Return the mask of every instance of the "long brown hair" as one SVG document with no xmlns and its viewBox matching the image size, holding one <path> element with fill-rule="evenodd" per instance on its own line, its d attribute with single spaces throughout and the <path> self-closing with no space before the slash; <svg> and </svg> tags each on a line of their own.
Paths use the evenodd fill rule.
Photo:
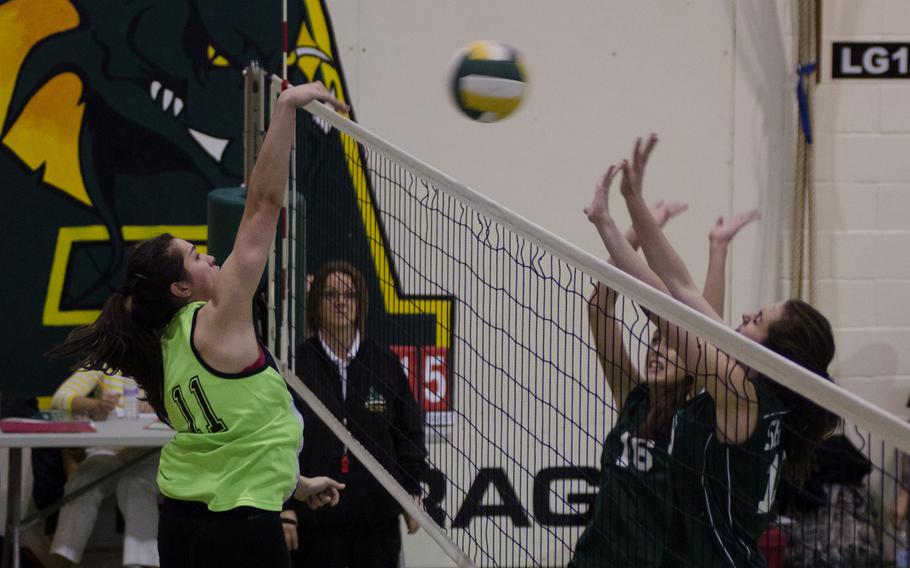
<svg viewBox="0 0 910 568">
<path fill-rule="evenodd" d="M 185 303 L 170 292 L 170 284 L 187 278 L 182 258 L 172 247 L 173 235 L 163 234 L 136 245 L 127 260 L 123 287 L 111 295 L 103 307 L 100 315 L 92 324 L 74 329 L 63 343 L 51 349 L 46 355 L 50 357 L 76 358 L 75 366 L 95 370 L 118 371 L 125 375 L 133 377 L 144 390 L 149 403 L 161 417 L 166 417 L 163 395 L 163 364 L 160 340 L 162 330 Z"/>
<path fill-rule="evenodd" d="M 335 273 L 341 273 L 349 276 L 353 285 L 357 303 L 356 315 L 354 323 L 361 335 L 364 335 L 368 305 L 368 299 L 365 280 L 361 272 L 349 262 L 343 261 L 331 261 L 324 264 L 314 275 L 310 288 L 306 307 L 307 311 L 306 316 L 309 331 L 314 334 L 323 329 L 323 323 L 322 304 L 329 276 Z"/>
<path fill-rule="evenodd" d="M 820 312 L 804 301 L 792 299 L 784 303 L 784 313 L 782 318 L 770 325 L 764 346 L 809 370 L 830 380 L 827 369 L 835 354 L 835 343 L 831 324 Z M 765 378 L 765 382 L 789 411 L 783 420 L 781 445 L 786 457 L 784 471 L 792 478 L 798 481 L 804 479 L 808 473 L 815 448 L 838 427 L 840 420 L 838 416 L 791 390 Z"/>
</svg>

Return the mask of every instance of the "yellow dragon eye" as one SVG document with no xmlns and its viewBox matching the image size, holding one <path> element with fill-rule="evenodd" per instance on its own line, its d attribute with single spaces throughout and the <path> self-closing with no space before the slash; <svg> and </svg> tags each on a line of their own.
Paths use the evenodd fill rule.
<svg viewBox="0 0 910 568">
<path fill-rule="evenodd" d="M 207 57 L 211 64 L 216 67 L 229 67 L 230 63 L 227 58 L 219 54 L 216 50 L 214 46 L 208 44 L 207 51 Z"/>
</svg>

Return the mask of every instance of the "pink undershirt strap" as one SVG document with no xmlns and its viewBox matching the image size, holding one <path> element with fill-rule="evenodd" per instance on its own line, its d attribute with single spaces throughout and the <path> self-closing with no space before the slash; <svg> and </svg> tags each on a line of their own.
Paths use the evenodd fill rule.
<svg viewBox="0 0 910 568">
<path fill-rule="evenodd" d="M 259 355 L 255 362 L 245 368 L 242 372 L 244 373 L 252 371 L 260 367 L 265 364 L 266 359 L 264 350 L 261 344 L 259 344 L 258 349 Z"/>
</svg>

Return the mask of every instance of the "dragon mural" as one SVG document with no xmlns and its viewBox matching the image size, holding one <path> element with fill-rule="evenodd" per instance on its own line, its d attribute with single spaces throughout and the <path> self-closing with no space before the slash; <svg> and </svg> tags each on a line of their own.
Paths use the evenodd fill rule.
<svg viewBox="0 0 910 568">
<path fill-rule="evenodd" d="M 67 330 L 58 328 L 91 322 L 117 281 L 125 245 L 166 229 L 205 244 L 205 194 L 214 187 L 239 184 L 242 166 L 240 121 L 229 118 L 242 115 L 242 66 L 255 59 L 274 71 L 281 65 L 280 5 L 269 11 L 255 1 L 153 0 L 114 3 L 97 0 L 5 0 L 0 5 L 0 175 L 8 199 L 3 216 L 11 242 L 4 249 L 4 262 L 17 277 L 7 280 L 5 327 L 24 342 L 7 344 L 9 362 L 19 361 L 32 376 L 16 382 L 41 380 L 39 354 Z M 295 13 L 296 30 L 302 14 Z"/>
<path fill-rule="evenodd" d="M 64 377 L 63 363 L 45 361 L 40 355 L 74 326 L 92 322 L 109 293 L 119 285 L 123 257 L 129 245 L 166 230 L 205 247 L 207 238 L 206 197 L 213 188 L 240 185 L 243 174 L 243 68 L 253 61 L 278 74 L 285 58 L 291 82 L 320 80 L 343 101 L 347 95 L 329 15 L 323 0 L 288 1 L 289 54 L 282 50 L 281 1 L 245 0 L 0 0 L 0 184 L 5 198 L 1 218 L 6 238 L 0 260 L 6 271 L 2 306 L 6 371 L 0 389 L 37 394 L 49 394 Z M 305 163 L 314 184 L 341 179 L 351 189 L 308 229 L 308 262 L 315 267 L 333 253 L 324 243 L 348 242 L 352 258 L 372 281 L 373 306 L 383 306 L 383 298 L 401 298 L 388 256 L 367 241 L 387 241 L 373 206 L 370 184 L 343 154 L 338 134 L 310 121 L 301 129 L 311 151 L 298 159 L 305 161 L 319 155 L 320 164 Z M 450 299 L 420 299 L 375 312 L 370 318 L 375 323 L 394 313 L 415 319 L 438 369 L 449 345 Z M 405 345 L 401 350 L 416 362 L 422 345 Z M 418 363 L 408 369 L 416 386 Z M 333 218 L 331 226 L 318 221 Z"/>
</svg>

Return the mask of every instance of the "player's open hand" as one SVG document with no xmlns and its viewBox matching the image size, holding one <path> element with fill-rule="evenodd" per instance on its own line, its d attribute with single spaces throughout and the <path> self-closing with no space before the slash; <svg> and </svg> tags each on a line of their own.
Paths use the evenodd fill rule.
<svg viewBox="0 0 910 568">
<path fill-rule="evenodd" d="M 665 203 L 662 199 L 649 205 L 648 209 L 660 228 L 663 228 L 670 220 L 688 209 L 688 204 L 679 202 Z M 638 250 L 640 245 L 635 228 L 630 226 L 626 233 L 626 239 L 634 250 Z"/>
<path fill-rule="evenodd" d="M 320 81 L 318 81 L 296 86 L 292 86 L 283 91 L 279 99 L 288 103 L 296 107 L 303 107 L 315 100 L 321 101 L 330 105 L 339 111 L 346 112 L 350 110 L 348 105 L 337 99 Z"/>
<path fill-rule="evenodd" d="M 344 489 L 345 485 L 325 476 L 310 478 L 303 476 L 299 476 L 297 489 L 295 490 L 294 497 L 298 500 L 306 502 L 311 509 L 316 509 L 327 505 L 333 507 L 338 504 L 340 497 L 340 491 Z"/>
<path fill-rule="evenodd" d="M 755 209 L 727 218 L 719 217 L 709 233 L 709 240 L 712 245 L 727 245 L 744 226 L 760 218 L 760 215 L 757 209 Z"/>
<path fill-rule="evenodd" d="M 584 208 L 584 213 L 588 217 L 589 221 L 595 224 L 609 218 L 609 190 L 613 179 L 620 169 L 616 166 L 611 164 L 596 186 L 594 196 L 590 204 Z"/>
<path fill-rule="evenodd" d="M 620 189 L 621 193 L 627 198 L 642 196 L 644 171 L 650 155 L 657 142 L 657 136 L 652 133 L 642 147 L 642 138 L 636 139 L 631 163 L 626 159 L 620 164 L 623 174 Z"/>
<path fill-rule="evenodd" d="M 662 200 L 649 205 L 649 210 L 660 228 L 663 228 L 670 220 L 688 209 L 688 204 L 679 202 L 666 203 Z"/>
</svg>

